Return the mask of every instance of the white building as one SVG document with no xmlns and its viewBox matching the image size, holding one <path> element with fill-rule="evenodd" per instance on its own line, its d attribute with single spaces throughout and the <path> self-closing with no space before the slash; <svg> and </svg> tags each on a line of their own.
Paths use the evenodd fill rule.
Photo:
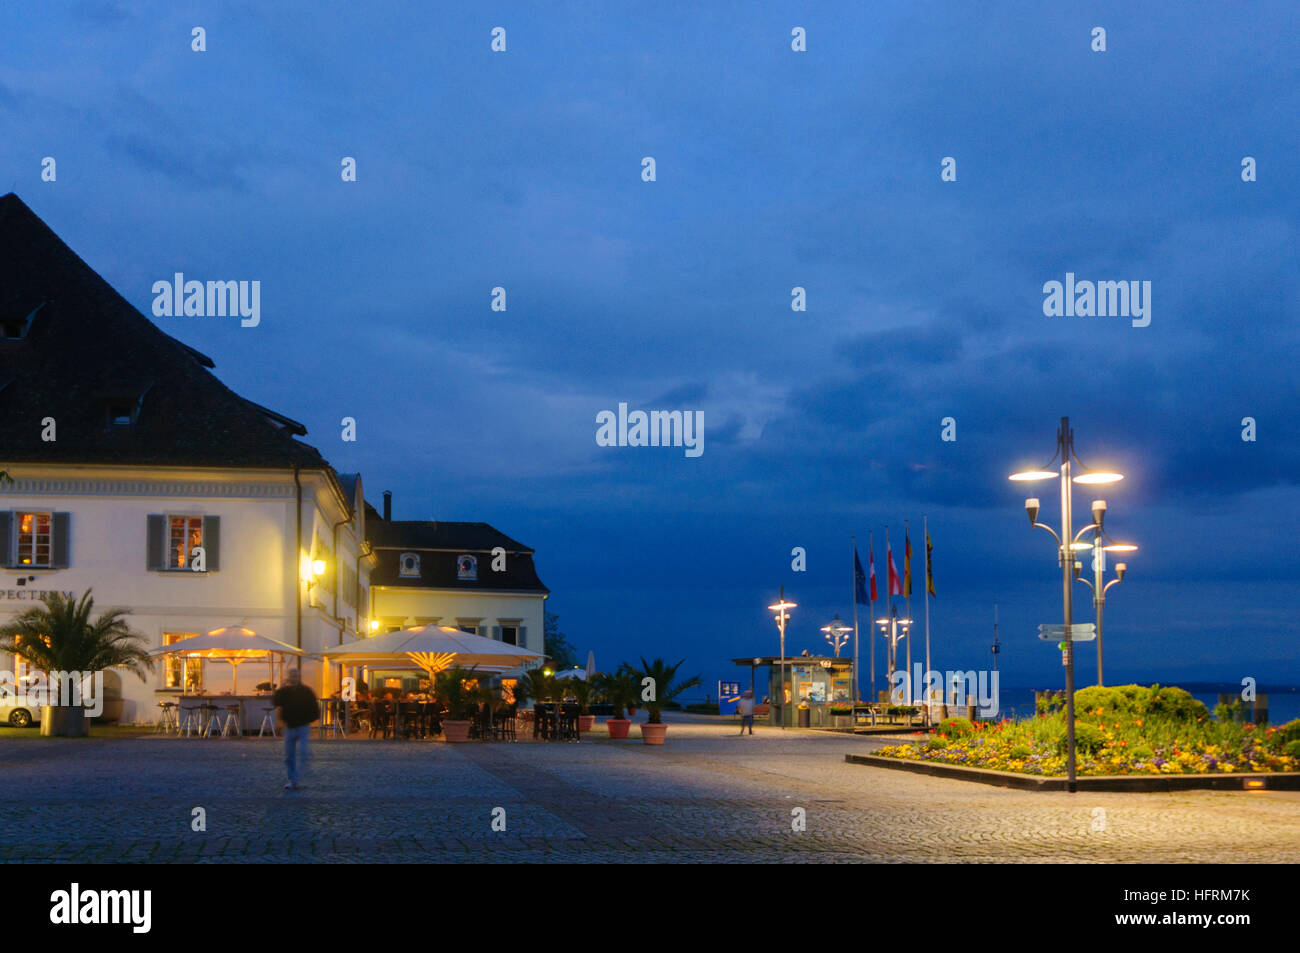
<svg viewBox="0 0 1300 953">
<path fill-rule="evenodd" d="M 395 521 L 391 519 L 391 495 L 385 492 L 383 516 L 369 507 L 365 531 L 376 561 L 370 577 L 370 612 L 376 632 L 429 624 L 449 626 L 543 653 L 545 604 L 549 591 L 537 576 L 533 550 L 483 522 Z"/>
<path fill-rule="evenodd" d="M 360 477 L 337 474 L 315 449 L 298 440 L 305 427 L 231 393 L 210 371 L 213 361 L 165 334 L 116 293 L 13 194 L 0 197 L 0 465 L 13 479 L 0 487 L 0 620 L 6 621 L 39 601 L 42 592 L 93 593 L 96 613 L 111 606 L 129 609 L 128 623 L 154 646 L 239 622 L 310 653 L 355 637 L 366 626 L 373 555 L 365 541 L 365 507 Z M 123 674 L 124 721 L 153 721 L 158 695 L 200 685 L 209 693 L 230 688 L 232 668 L 225 662 L 160 663 L 148 682 Z M 309 659 L 303 663 L 304 679 L 320 691 L 333 692 L 339 670 Z M 265 664 L 241 664 L 240 690 L 269 677 Z M 325 565 L 319 577 L 310 569 L 317 559 Z"/>
</svg>

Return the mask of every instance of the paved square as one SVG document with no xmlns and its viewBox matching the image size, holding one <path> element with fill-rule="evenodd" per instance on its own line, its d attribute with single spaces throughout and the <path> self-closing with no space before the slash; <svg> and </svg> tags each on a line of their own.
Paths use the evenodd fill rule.
<svg viewBox="0 0 1300 953">
<path fill-rule="evenodd" d="M 1192 792 L 1169 794 L 1079 794 L 1022 792 L 843 763 L 844 753 L 873 751 L 882 741 L 763 728 L 743 738 L 725 724 L 674 721 L 664 748 L 608 740 L 600 730 L 581 744 L 315 741 L 305 789 L 285 793 L 280 742 L 155 738 L 0 741 L 0 816 L 5 834 L 0 861 L 159 862 L 855 862 L 1293 862 L 1300 853 L 1300 792 Z M 195 807 L 206 811 L 206 833 L 190 830 Z M 806 810 L 806 832 L 792 831 L 792 809 Z M 493 808 L 505 809 L 506 832 L 492 831 Z M 1095 831 L 1096 808 L 1104 809 L 1104 830 Z"/>
</svg>

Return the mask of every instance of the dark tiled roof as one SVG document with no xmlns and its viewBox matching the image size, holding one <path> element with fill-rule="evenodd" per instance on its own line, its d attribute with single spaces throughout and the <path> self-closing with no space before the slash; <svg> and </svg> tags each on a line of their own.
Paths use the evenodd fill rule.
<svg viewBox="0 0 1300 953">
<path fill-rule="evenodd" d="M 371 585 L 474 590 L 498 590 L 549 593 L 538 576 L 533 559 L 533 550 L 482 522 L 383 521 L 367 503 L 367 538 L 376 553 L 378 564 L 371 574 Z M 414 552 L 420 556 L 420 578 L 403 578 L 398 570 L 401 553 Z M 458 557 L 463 554 L 475 555 L 478 560 L 476 581 L 458 579 Z M 491 550 L 499 545 L 506 551 L 506 570 L 493 572 Z"/>
<path fill-rule="evenodd" d="M 212 361 L 163 332 L 121 296 L 69 248 L 13 193 L 0 197 L 0 319 L 23 318 L 39 307 L 23 340 L 0 340 L 0 453 L 6 463 L 28 461 L 79 463 L 330 469 L 316 449 L 293 438 L 302 427 L 235 394 L 207 370 Z M 131 403 L 139 412 L 134 425 L 110 429 L 107 423 L 108 401 Z M 44 417 L 56 418 L 57 441 L 45 443 L 40 436 Z"/>
<path fill-rule="evenodd" d="M 463 553 L 486 553 L 499 546 L 510 552 L 533 553 L 532 549 L 500 532 L 488 524 L 481 522 L 416 521 L 385 521 L 380 518 L 371 517 L 375 522 L 367 527 L 367 534 L 374 548 L 395 547 L 410 551 L 427 550 L 452 550 Z"/>
</svg>

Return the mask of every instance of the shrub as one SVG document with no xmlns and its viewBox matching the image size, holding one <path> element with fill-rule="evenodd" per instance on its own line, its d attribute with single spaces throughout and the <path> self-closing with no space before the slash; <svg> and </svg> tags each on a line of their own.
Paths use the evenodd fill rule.
<svg viewBox="0 0 1300 953">
<path fill-rule="evenodd" d="M 1151 687 L 1149 696 L 1142 713 L 1151 717 L 1162 718 L 1183 722 L 1188 722 L 1209 717 L 1209 711 L 1204 703 L 1194 698 L 1189 691 L 1177 687 L 1156 685 Z"/>
<path fill-rule="evenodd" d="M 1083 754 L 1094 754 L 1102 748 L 1105 739 L 1101 731 L 1093 726 L 1076 720 L 1075 731 L 1075 739 L 1076 751 Z M 1057 751 L 1063 754 L 1067 752 L 1068 746 L 1068 734 L 1062 730 L 1057 740 Z"/>
<path fill-rule="evenodd" d="M 933 737 L 926 741 L 925 748 L 932 751 L 937 750 L 941 750 L 949 746 L 949 741 L 943 738 Z"/>
<path fill-rule="evenodd" d="M 1283 753 L 1290 757 L 1300 759 L 1300 739 L 1296 739 L 1285 743 L 1282 749 Z"/>
<path fill-rule="evenodd" d="M 1300 719 L 1296 719 L 1277 727 L 1275 733 L 1274 737 L 1277 742 L 1284 746 L 1291 742 L 1300 740 Z"/>
<path fill-rule="evenodd" d="M 1056 691 L 1054 692 L 1046 692 L 1036 695 L 1036 713 L 1039 715 L 1045 715 L 1061 709 L 1064 705 L 1064 691 Z"/>
<path fill-rule="evenodd" d="M 1075 702 L 1076 712 L 1085 711 L 1091 714 L 1100 708 L 1104 714 L 1119 715 L 1129 715 L 1142 712 L 1151 690 L 1135 685 L 1108 687 L 1094 686 L 1078 690 L 1075 694 Z"/>
<path fill-rule="evenodd" d="M 1009 749 L 1008 754 L 1011 759 L 1024 760 L 1031 756 L 1031 749 L 1026 745 L 1014 745 Z"/>
<path fill-rule="evenodd" d="M 968 719 L 960 717 L 954 717 L 941 720 L 937 727 L 938 732 L 949 737 L 961 737 L 972 733 L 974 729 L 973 725 Z"/>
<path fill-rule="evenodd" d="M 1106 687 L 1092 686 L 1075 692 L 1075 712 L 1092 714 L 1100 709 L 1103 716 L 1118 716 L 1125 719 L 1136 717 L 1163 719 L 1180 722 L 1192 722 L 1199 718 L 1208 718 L 1210 713 L 1206 706 L 1185 690 L 1177 687 L 1155 685 L 1148 687 L 1133 684 L 1124 686 Z"/>
</svg>

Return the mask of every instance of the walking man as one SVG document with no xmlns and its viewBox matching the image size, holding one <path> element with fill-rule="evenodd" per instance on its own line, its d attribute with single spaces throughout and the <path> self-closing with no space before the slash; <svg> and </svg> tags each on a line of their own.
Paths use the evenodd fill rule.
<svg viewBox="0 0 1300 953">
<path fill-rule="evenodd" d="M 278 717 L 284 726 L 285 758 L 288 779 L 285 785 L 285 790 L 298 790 L 300 774 L 306 765 L 311 724 L 319 719 L 319 705 L 317 697 L 310 687 L 302 684 L 299 668 L 287 670 L 285 684 L 273 694 L 272 703 L 276 706 Z"/>
<path fill-rule="evenodd" d="M 740 734 L 744 735 L 747 726 L 749 734 L 753 735 L 754 711 L 754 698 L 751 690 L 745 690 L 737 701 L 737 710 L 741 717 L 741 727 Z"/>
</svg>

